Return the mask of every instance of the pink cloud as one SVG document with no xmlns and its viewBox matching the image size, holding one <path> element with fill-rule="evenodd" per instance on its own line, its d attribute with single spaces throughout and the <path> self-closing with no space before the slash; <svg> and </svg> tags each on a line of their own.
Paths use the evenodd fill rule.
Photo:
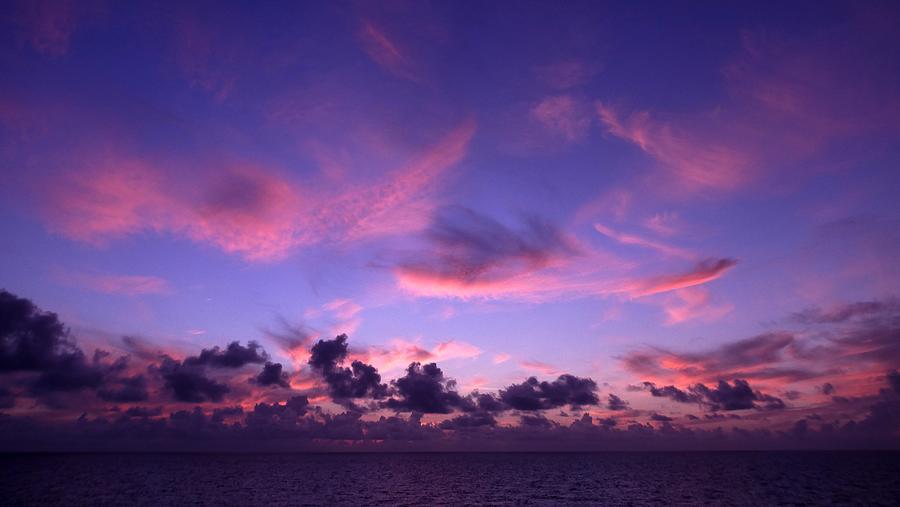
<svg viewBox="0 0 900 507">
<path fill-rule="evenodd" d="M 538 66 L 534 68 L 535 74 L 540 82 L 550 87 L 561 90 L 569 89 L 581 86 L 588 83 L 600 71 L 600 66 L 586 61 L 574 59 L 568 59 L 545 65 Z"/>
<path fill-rule="evenodd" d="M 586 135 L 591 123 L 591 118 L 587 106 L 580 101 L 569 95 L 559 95 L 545 98 L 530 110 L 531 117 L 541 123 L 548 131 L 560 136 L 570 143 L 582 140 Z"/>
<path fill-rule="evenodd" d="M 382 182 L 359 187 L 337 197 L 334 204 L 325 212 L 324 221 L 345 231 L 347 239 L 357 239 L 378 235 L 393 234 L 421 228 L 427 215 L 435 207 L 435 202 L 428 195 L 442 175 L 461 161 L 465 156 L 477 126 L 473 118 L 468 118 L 433 146 L 407 165 L 388 174 Z"/>
<path fill-rule="evenodd" d="M 381 27 L 371 20 L 364 20 L 358 34 L 365 52 L 374 62 L 387 71 L 399 77 L 416 82 L 421 81 L 416 66 L 409 53 L 397 40 L 393 38 Z"/>
<path fill-rule="evenodd" d="M 233 68 L 233 48 L 225 43 L 226 42 L 206 17 L 197 16 L 182 9 L 176 21 L 176 60 L 179 68 L 191 85 L 212 94 L 217 101 L 224 101 L 232 92 L 237 80 L 236 75 L 229 72 L 228 68 Z"/>
<path fill-rule="evenodd" d="M 61 282 L 90 290 L 107 294 L 136 295 L 155 295 L 172 293 L 173 289 L 167 280 L 155 276 L 133 275 L 121 275 L 90 273 L 82 273 L 62 272 L 55 275 Z"/>
<path fill-rule="evenodd" d="M 661 236 L 673 236 L 682 229 L 683 225 L 678 214 L 673 212 L 657 213 L 643 221 L 643 226 Z"/>
<path fill-rule="evenodd" d="M 598 102 L 596 108 L 601 121 L 610 134 L 634 144 L 660 162 L 680 184 L 691 190 L 707 188 L 725 190 L 734 189 L 752 178 L 757 168 L 756 156 L 753 151 L 725 136 L 721 124 L 714 127 L 701 126 L 695 122 L 682 126 L 675 122 L 657 119 L 645 110 L 623 116 L 611 106 Z"/>
<path fill-rule="evenodd" d="M 278 261 L 297 247 L 326 241 L 343 242 L 401 232 L 422 226 L 422 213 L 435 205 L 429 197 L 439 177 L 463 158 L 475 129 L 475 123 L 470 118 L 406 166 L 392 172 L 374 184 L 347 185 L 334 189 L 316 187 L 317 181 L 303 187 L 274 170 L 246 164 L 233 164 L 214 171 L 199 171 L 178 176 L 179 184 L 175 185 L 175 171 L 163 169 L 147 161 L 104 151 L 79 161 L 82 167 L 63 176 L 49 191 L 41 205 L 50 229 L 72 239 L 102 246 L 114 239 L 139 233 L 175 234 L 238 255 L 251 262 Z"/>
<path fill-rule="evenodd" d="M 20 40 L 29 44 L 37 52 L 50 57 L 59 57 L 64 55 L 68 52 L 70 38 L 75 31 L 80 17 L 84 14 L 84 7 L 70 0 L 41 0 L 37 1 L 19 1 L 19 15 L 17 20 L 20 31 L 19 36 Z"/>
<path fill-rule="evenodd" d="M 404 368 L 412 362 L 440 362 L 455 359 L 469 359 L 477 357 L 482 353 L 481 349 L 471 343 L 455 340 L 447 340 L 429 348 L 422 347 L 417 340 L 409 341 L 402 339 L 395 339 L 390 341 L 388 347 L 374 346 L 363 351 L 350 353 L 352 357 L 374 365 L 380 370 L 385 371 L 400 368 Z"/>
<path fill-rule="evenodd" d="M 700 285 L 718 279 L 737 264 L 736 260 L 725 258 L 720 259 L 707 259 L 697 264 L 689 271 L 671 275 L 663 275 L 630 282 L 622 289 L 633 297 L 641 297 Z"/>
<path fill-rule="evenodd" d="M 657 241 L 635 235 L 622 233 L 615 231 L 608 227 L 595 222 L 594 227 L 596 231 L 624 245 L 632 245 L 651 249 L 661 253 L 666 256 L 683 258 L 688 259 L 695 259 L 697 255 L 692 252 Z"/>
<path fill-rule="evenodd" d="M 895 134 L 900 128 L 900 101 L 895 94 L 896 80 L 884 78 L 883 69 L 891 64 L 881 51 L 872 51 L 872 46 L 897 45 L 897 35 L 866 16 L 853 16 L 842 26 L 802 37 L 744 32 L 740 51 L 722 67 L 727 92 L 714 107 L 690 113 L 670 114 L 638 110 L 625 113 L 608 102 L 597 102 L 596 108 L 599 119 L 609 134 L 633 144 L 654 159 L 668 180 L 653 182 L 654 189 L 672 192 L 682 197 L 701 191 L 735 191 L 770 178 L 784 178 L 785 168 L 808 172 L 840 168 L 854 152 L 845 142 L 866 135 L 878 137 Z M 677 184 L 677 188 L 667 189 L 669 183 Z M 797 164 L 811 161 L 817 164 Z"/>
<path fill-rule="evenodd" d="M 511 355 L 506 353 L 498 353 L 493 356 L 492 360 L 494 364 L 501 364 L 507 361 L 511 358 Z"/>
<path fill-rule="evenodd" d="M 519 366 L 527 370 L 534 371 L 542 374 L 551 376 L 556 374 L 561 370 L 551 365 L 540 361 L 532 360 L 520 361 Z"/>
<path fill-rule="evenodd" d="M 662 306 L 666 316 L 666 323 L 671 325 L 685 322 L 690 320 L 699 319 L 707 321 L 715 320 L 729 313 L 734 307 L 729 304 L 714 305 L 707 290 L 701 287 L 691 287 L 674 291 L 673 296 L 663 301 Z"/>
</svg>

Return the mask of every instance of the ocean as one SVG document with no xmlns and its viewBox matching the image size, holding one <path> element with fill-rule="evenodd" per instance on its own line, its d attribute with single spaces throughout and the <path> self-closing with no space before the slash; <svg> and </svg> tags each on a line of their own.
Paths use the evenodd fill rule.
<svg viewBox="0 0 900 507">
<path fill-rule="evenodd" d="M 548 505 L 633 505 L 900 505 L 900 452 L 665 452 L 661 453 L 394 453 L 346 454 L 0 454 L 0 502 L 4 505 L 265 505 L 338 505 Z"/>
</svg>

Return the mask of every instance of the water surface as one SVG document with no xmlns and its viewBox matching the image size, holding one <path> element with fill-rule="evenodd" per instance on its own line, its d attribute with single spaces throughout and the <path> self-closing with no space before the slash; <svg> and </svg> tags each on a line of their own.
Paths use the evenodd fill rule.
<svg viewBox="0 0 900 507">
<path fill-rule="evenodd" d="M 495 505 L 900 505 L 900 453 L 876 452 L 764 452 L 756 453 L 717 453 L 401 454 L 64 454 L 0 455 L 0 491 L 3 504 L 16 505 Z"/>
</svg>

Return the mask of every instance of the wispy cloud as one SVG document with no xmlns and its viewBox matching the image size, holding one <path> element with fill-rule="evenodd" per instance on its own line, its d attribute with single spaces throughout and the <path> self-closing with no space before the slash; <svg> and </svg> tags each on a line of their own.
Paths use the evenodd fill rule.
<svg viewBox="0 0 900 507">
<path fill-rule="evenodd" d="M 463 158 L 475 129 L 474 121 L 467 120 L 409 164 L 389 174 L 373 185 L 339 188 L 337 194 L 302 185 L 275 170 L 246 164 L 236 164 L 217 171 L 199 171 L 195 181 L 173 186 L 175 175 L 145 160 L 109 153 L 99 153 L 88 159 L 80 160 L 81 170 L 69 174 L 52 185 L 43 204 L 44 214 L 52 229 L 70 238 L 99 246 L 127 235 L 151 232 L 181 235 L 200 243 L 210 244 L 252 262 L 281 260 L 297 247 L 326 241 L 344 242 L 404 231 L 421 226 L 420 212 L 429 209 L 428 193 L 434 190 L 437 178 Z"/>
<path fill-rule="evenodd" d="M 387 31 L 372 19 L 362 21 L 359 33 L 359 37 L 364 51 L 374 62 L 387 71 L 399 77 L 416 82 L 422 81 L 416 65 L 409 52 L 398 40 L 390 36 Z"/>
<path fill-rule="evenodd" d="M 160 295 L 173 293 L 174 289 L 167 280 L 155 276 L 76 272 L 60 271 L 53 276 L 61 282 L 93 291 L 108 294 L 115 294 L 132 296 L 141 295 Z"/>
<path fill-rule="evenodd" d="M 625 284 L 623 290 L 633 297 L 641 297 L 700 285 L 718 279 L 737 264 L 737 260 L 726 258 L 719 259 L 709 259 L 699 262 L 691 269 L 681 273 L 669 275 L 662 275 L 636 280 Z"/>
<path fill-rule="evenodd" d="M 559 373 L 561 371 L 556 367 L 547 363 L 535 360 L 524 360 L 519 363 L 520 367 L 528 370 L 537 372 L 546 375 L 551 376 Z"/>
<path fill-rule="evenodd" d="M 672 246 L 662 242 L 636 235 L 618 232 L 602 224 L 594 223 L 594 230 L 624 245 L 632 245 L 655 250 L 667 256 L 689 259 L 695 259 L 697 255 L 687 250 Z"/>
</svg>

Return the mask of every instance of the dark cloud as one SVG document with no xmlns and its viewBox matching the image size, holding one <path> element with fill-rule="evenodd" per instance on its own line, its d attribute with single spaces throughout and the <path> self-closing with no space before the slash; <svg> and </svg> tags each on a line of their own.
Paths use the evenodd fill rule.
<svg viewBox="0 0 900 507">
<path fill-rule="evenodd" d="M 793 314 L 793 318 L 801 323 L 812 324 L 828 324 L 843 323 L 851 320 L 869 317 L 887 312 L 896 312 L 900 307 L 900 303 L 894 300 L 888 300 L 884 301 L 870 301 L 856 302 L 837 306 L 827 310 L 819 308 L 810 308 Z"/>
<path fill-rule="evenodd" d="M 608 396 L 608 400 L 606 408 L 614 411 L 625 410 L 629 408 L 629 404 L 624 400 L 614 394 L 610 393 Z"/>
<path fill-rule="evenodd" d="M 207 377 L 204 368 L 195 364 L 185 364 L 165 356 L 161 363 L 154 368 L 163 379 L 165 389 L 169 391 L 176 401 L 196 403 L 211 402 L 220 402 L 230 390 L 228 386 Z"/>
<path fill-rule="evenodd" d="M 499 425 L 490 413 L 467 412 L 437 424 L 425 423 L 420 412 L 405 418 L 397 416 L 366 420 L 356 411 L 330 415 L 310 406 L 307 397 L 295 397 L 283 403 L 259 403 L 249 413 L 235 407 L 173 411 L 166 417 L 158 409 L 138 407 L 115 416 L 79 417 L 71 422 L 45 421 L 9 416 L 0 416 L 0 450 L 185 450 L 340 450 L 357 449 L 502 450 L 582 450 L 820 449 L 897 448 L 896 433 L 900 428 L 900 373 L 891 370 L 884 378 L 885 387 L 876 395 L 868 398 L 864 413 L 844 423 L 816 414 L 802 414 L 798 419 L 785 421 L 786 430 L 729 428 L 716 424 L 710 429 L 680 427 L 672 414 L 650 413 L 648 418 L 661 424 L 627 422 L 610 418 L 595 420 L 586 414 L 566 425 L 554 421 L 541 413 L 521 413 L 518 425 Z M 705 417 L 720 424 L 741 418 L 732 413 L 712 412 Z M 697 420 L 697 416 L 688 414 L 686 420 Z M 740 389 L 740 384 L 730 383 L 732 389 Z"/>
<path fill-rule="evenodd" d="M 312 347 L 310 358 L 308 362 L 312 369 L 322 376 L 329 388 L 330 395 L 336 400 L 343 400 L 363 398 L 372 398 L 379 399 L 387 396 L 387 385 L 381 382 L 381 377 L 376 368 L 357 360 L 352 362 L 350 369 L 342 366 L 348 353 L 347 336 L 343 334 L 331 340 L 320 340 Z"/>
<path fill-rule="evenodd" d="M 624 356 L 623 363 L 630 372 L 660 378 L 676 376 L 706 381 L 710 379 L 739 378 L 754 380 L 780 379 L 791 382 L 837 375 L 850 369 L 868 366 L 880 369 L 894 367 L 900 361 L 900 304 L 894 298 L 881 301 L 869 301 L 839 306 L 828 311 L 808 310 L 791 320 L 817 324 L 812 330 L 799 334 L 784 330 L 761 334 L 699 353 L 684 353 L 658 348 L 632 352 Z"/>
<path fill-rule="evenodd" d="M 282 365 L 279 363 L 266 362 L 262 371 L 255 377 L 254 382 L 259 385 L 264 386 L 278 386 L 286 388 L 290 388 L 289 377 L 287 373 L 282 371 Z"/>
<path fill-rule="evenodd" d="M 526 218 L 522 230 L 513 230 L 492 219 L 465 208 L 451 207 L 442 209 L 436 216 L 427 233 L 431 250 L 421 255 L 419 259 L 405 262 L 398 266 L 399 272 L 409 275 L 453 281 L 468 284 L 501 280 L 518 274 L 543 268 L 555 258 L 574 254 L 574 249 L 555 226 L 538 218 Z"/>
<path fill-rule="evenodd" d="M 56 314 L 39 310 L 31 301 L 16 296 L 0 289 L 0 371 L 6 372 L 15 371 L 47 371 L 59 367 L 60 363 L 84 362 L 84 355 L 71 338 L 68 330 L 58 319 Z"/>
<path fill-rule="evenodd" d="M 892 370 L 886 375 L 889 385 L 893 390 L 896 394 L 900 394 L 900 373 L 896 370 Z"/>
<path fill-rule="evenodd" d="M 700 396 L 712 410 L 727 410 L 725 411 L 753 409 L 757 397 L 746 380 L 736 379 L 732 385 L 725 381 L 719 381 L 717 387 L 713 388 L 709 388 L 703 384 L 694 385 L 690 389 L 693 393 Z"/>
<path fill-rule="evenodd" d="M 534 429 L 541 429 L 546 430 L 554 427 L 556 424 L 542 415 L 523 414 L 520 418 L 520 423 L 523 428 Z"/>
<path fill-rule="evenodd" d="M 464 430 L 470 428 L 474 428 L 486 426 L 494 426 L 498 423 L 492 414 L 484 412 L 478 412 L 470 414 L 463 414 L 451 419 L 443 421 L 439 424 L 440 429 L 457 430 Z"/>
<path fill-rule="evenodd" d="M 531 377 L 521 384 L 513 384 L 500 391 L 500 400 L 510 408 L 517 410 L 529 411 L 542 410 L 561 407 L 565 405 L 576 407 L 588 405 L 599 405 L 599 399 L 596 393 L 597 385 L 591 378 L 581 378 L 565 373 L 552 382 L 543 381 L 539 382 L 535 377 Z"/>
<path fill-rule="evenodd" d="M 396 397 L 386 400 L 383 406 L 401 412 L 410 412 L 446 414 L 466 405 L 466 400 L 457 393 L 455 381 L 444 377 L 442 370 L 434 363 L 423 364 L 415 362 L 408 366 L 406 375 L 392 382 Z"/>
<path fill-rule="evenodd" d="M 659 387 L 650 382 L 644 382 L 643 384 L 644 388 L 650 392 L 653 397 L 665 397 L 680 403 L 688 403 L 700 401 L 700 398 L 695 394 L 684 391 L 672 385 Z"/>
<path fill-rule="evenodd" d="M 508 408 L 495 395 L 487 393 L 480 393 L 476 391 L 469 395 L 468 399 L 470 407 L 464 406 L 464 409 L 473 410 L 475 409 L 486 412 L 500 412 L 505 410 Z"/>
<path fill-rule="evenodd" d="M 125 415 L 129 417 L 143 418 L 150 417 L 156 417 L 162 415 L 162 407 L 131 407 L 125 411 Z"/>
<path fill-rule="evenodd" d="M 823 394 L 827 395 L 831 395 L 835 393 L 836 391 L 835 387 L 831 384 L 831 383 L 827 382 L 823 384 L 822 385 L 820 389 Z"/>
<path fill-rule="evenodd" d="M 220 422 L 230 418 L 235 418 L 240 417 L 244 415 L 244 409 L 240 406 L 235 406 L 231 407 L 216 408 L 213 412 L 212 417 L 212 421 L 216 422 Z"/>
<path fill-rule="evenodd" d="M 35 394 L 96 388 L 102 385 L 106 376 L 121 369 L 122 364 L 107 365 L 103 363 L 106 353 L 98 352 L 90 362 L 70 335 L 69 331 L 58 319 L 57 314 L 41 311 L 31 301 L 0 290 L 0 372 L 35 372 L 38 376 L 30 381 L 30 389 Z"/>
<path fill-rule="evenodd" d="M 285 351 L 290 352 L 299 349 L 306 349 L 314 340 L 317 335 L 315 331 L 308 328 L 302 324 L 292 324 L 280 317 L 280 330 L 264 329 L 263 331 L 267 337 L 277 342 Z"/>
<path fill-rule="evenodd" d="M 146 378 L 142 374 L 110 381 L 105 387 L 98 389 L 98 395 L 102 400 L 124 403 L 146 401 L 149 397 Z"/>
<path fill-rule="evenodd" d="M 785 408 L 784 402 L 779 398 L 753 390 L 746 380 L 737 379 L 731 384 L 721 379 L 715 387 L 709 387 L 701 383 L 689 386 L 686 391 L 671 385 L 659 387 L 650 382 L 644 382 L 645 389 L 655 397 L 665 397 L 680 403 L 696 403 L 701 404 L 714 411 L 721 410 L 730 411 L 734 410 L 761 409 L 780 409 Z"/>
<path fill-rule="evenodd" d="M 246 347 L 235 341 L 227 345 L 227 347 L 223 350 L 216 346 L 211 349 L 203 349 L 199 355 L 186 358 L 183 362 L 185 366 L 208 366 L 220 368 L 240 368 L 248 364 L 260 364 L 267 361 L 268 355 L 258 343 L 251 341 Z"/>
<path fill-rule="evenodd" d="M 14 407 L 15 403 L 15 397 L 13 393 L 8 389 L 4 387 L 0 386 L 0 409 L 10 408 Z"/>
</svg>

